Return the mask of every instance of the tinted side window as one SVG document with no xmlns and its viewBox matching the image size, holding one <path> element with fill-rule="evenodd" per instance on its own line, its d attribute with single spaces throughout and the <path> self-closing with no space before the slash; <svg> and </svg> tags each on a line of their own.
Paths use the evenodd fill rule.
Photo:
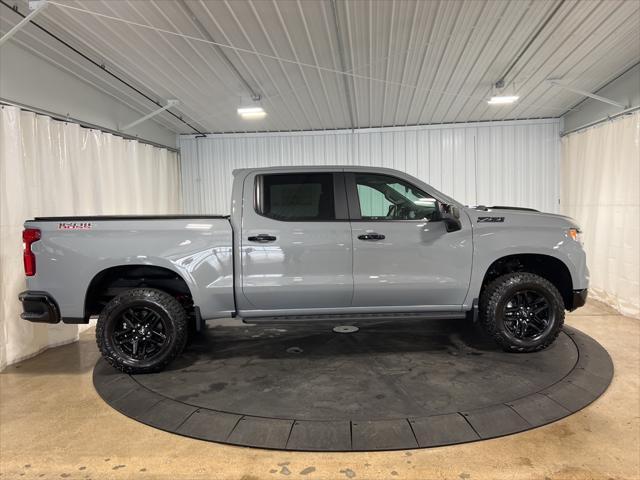
<svg viewBox="0 0 640 480">
<path fill-rule="evenodd" d="M 333 177 L 332 173 L 310 173 L 308 174 L 281 174 L 265 175 L 259 180 L 258 187 L 259 202 L 258 209 L 263 215 L 277 220 L 292 221 L 335 220 Z"/>
<path fill-rule="evenodd" d="M 410 184 L 393 177 L 374 174 L 356 174 L 355 178 L 360 206 L 361 218 L 367 220 L 435 220 L 437 216 L 437 201 L 429 195 Z"/>
</svg>

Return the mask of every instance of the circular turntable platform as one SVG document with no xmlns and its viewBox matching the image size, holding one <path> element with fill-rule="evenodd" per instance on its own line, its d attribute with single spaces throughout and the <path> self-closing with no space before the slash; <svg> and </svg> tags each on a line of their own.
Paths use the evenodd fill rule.
<svg viewBox="0 0 640 480">
<path fill-rule="evenodd" d="M 335 324 L 244 326 L 215 325 L 195 337 L 182 356 L 161 373 L 129 376 L 116 371 L 101 359 L 94 369 L 94 386 L 106 403 L 131 418 L 160 429 L 195 438 L 237 445 L 288 450 L 330 451 L 363 451 L 419 448 L 467 442 L 520 432 L 558 420 L 588 405 L 605 391 L 613 375 L 612 361 L 602 346 L 586 335 L 568 326 L 548 350 L 527 354 L 505 353 L 466 320 L 397 321 L 361 324 L 358 331 L 347 334 L 332 331 Z"/>
</svg>

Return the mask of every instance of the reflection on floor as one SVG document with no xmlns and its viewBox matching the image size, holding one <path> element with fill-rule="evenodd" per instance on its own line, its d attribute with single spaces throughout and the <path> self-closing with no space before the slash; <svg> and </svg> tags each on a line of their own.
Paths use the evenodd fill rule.
<svg viewBox="0 0 640 480">
<path fill-rule="evenodd" d="M 640 479 L 640 321 L 623 317 L 602 304 L 591 302 L 567 318 L 567 323 L 594 337 L 610 352 L 615 365 L 614 380 L 608 391 L 591 406 L 559 422 L 516 435 L 458 446 L 395 452 L 323 454 L 270 451 L 228 446 L 194 440 L 162 432 L 129 419 L 111 409 L 94 392 L 90 373 L 98 357 L 91 331 L 84 333 L 79 343 L 49 350 L 39 356 L 8 368 L 0 376 L 0 472 L 3 478 L 58 478 L 101 479 L 105 478 L 230 479 L 292 478 L 315 479 L 413 478 L 494 479 L 576 479 L 595 478 Z"/>
</svg>

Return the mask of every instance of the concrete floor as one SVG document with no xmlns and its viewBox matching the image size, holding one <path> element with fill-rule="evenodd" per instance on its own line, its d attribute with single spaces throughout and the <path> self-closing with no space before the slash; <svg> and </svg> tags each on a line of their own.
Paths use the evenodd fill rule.
<svg viewBox="0 0 640 480">
<path fill-rule="evenodd" d="M 229 446 L 189 439 L 160 431 L 136 422 L 114 411 L 98 397 L 92 386 L 91 373 L 98 356 L 92 329 L 81 336 L 81 342 L 49 350 L 34 358 L 8 368 L 0 376 L 0 475 L 2 480 L 18 478 L 121 479 L 236 479 L 240 480 L 271 479 L 393 479 L 397 478 L 474 480 L 485 479 L 640 479 L 640 321 L 620 316 L 604 305 L 592 302 L 567 318 L 567 323 L 594 337 L 611 353 L 615 366 L 615 377 L 607 392 L 589 407 L 561 421 L 520 434 L 463 445 L 410 451 L 365 453 L 304 453 L 271 451 Z"/>
</svg>

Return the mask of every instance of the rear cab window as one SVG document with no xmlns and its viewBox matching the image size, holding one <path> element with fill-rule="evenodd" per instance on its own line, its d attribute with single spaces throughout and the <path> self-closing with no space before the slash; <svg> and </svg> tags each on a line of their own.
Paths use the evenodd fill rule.
<svg viewBox="0 0 640 480">
<path fill-rule="evenodd" d="M 258 176 L 256 180 L 256 210 L 260 215 L 280 221 L 330 221 L 336 219 L 336 210 L 334 188 L 334 173 L 326 173 L 267 174 Z"/>
</svg>

